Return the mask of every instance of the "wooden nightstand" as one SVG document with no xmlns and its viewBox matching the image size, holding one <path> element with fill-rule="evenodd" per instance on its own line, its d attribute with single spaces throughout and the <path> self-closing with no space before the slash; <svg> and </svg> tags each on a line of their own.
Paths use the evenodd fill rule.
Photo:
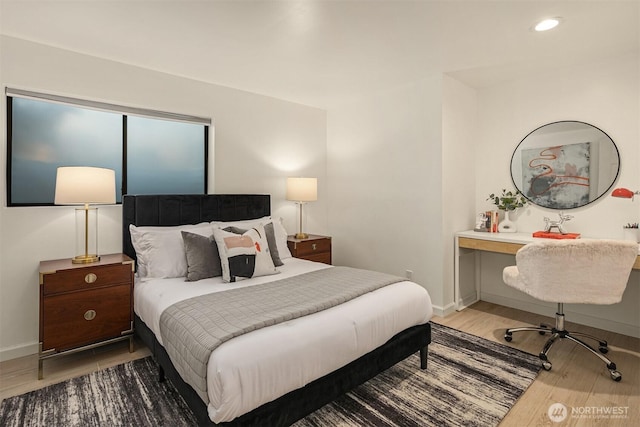
<svg viewBox="0 0 640 427">
<path fill-rule="evenodd" d="M 332 264 L 331 243 L 331 237 L 318 235 L 311 235 L 311 233 L 307 239 L 298 239 L 293 236 L 288 236 L 287 243 L 293 257 L 329 264 Z"/>
<path fill-rule="evenodd" d="M 129 351 L 133 352 L 133 299 L 134 263 L 132 259 L 123 254 L 102 255 L 98 262 L 87 264 L 72 264 L 71 259 L 50 260 L 40 262 L 40 306 L 38 378 L 43 379 L 43 360 L 49 358 L 85 350 L 117 341 L 129 340 Z"/>
</svg>

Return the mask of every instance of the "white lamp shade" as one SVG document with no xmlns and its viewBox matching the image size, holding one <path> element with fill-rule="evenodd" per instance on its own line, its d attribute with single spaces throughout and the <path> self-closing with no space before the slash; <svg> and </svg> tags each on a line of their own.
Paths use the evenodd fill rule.
<svg viewBox="0 0 640 427">
<path fill-rule="evenodd" d="M 59 167 L 57 171 L 54 203 L 61 205 L 90 204 L 114 204 L 116 201 L 115 182 L 115 171 L 110 169 L 91 167 Z"/>
<path fill-rule="evenodd" d="M 304 202 L 317 201 L 317 178 L 289 177 L 291 178 L 287 178 L 287 184 L 286 199 L 291 201 Z"/>
</svg>

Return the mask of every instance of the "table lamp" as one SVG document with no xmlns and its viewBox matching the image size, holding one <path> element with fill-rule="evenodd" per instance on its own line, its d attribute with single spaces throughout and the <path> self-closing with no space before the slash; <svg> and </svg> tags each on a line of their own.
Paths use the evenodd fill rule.
<svg viewBox="0 0 640 427">
<path fill-rule="evenodd" d="M 287 178 L 287 184 L 286 199 L 290 201 L 294 201 L 300 205 L 299 210 L 299 232 L 294 236 L 299 239 L 307 239 L 309 235 L 303 232 L 303 205 L 304 203 L 317 200 L 317 178 L 289 177 L 291 178 Z"/>
<path fill-rule="evenodd" d="M 76 256 L 72 259 L 72 263 L 79 264 L 97 262 L 100 258 L 97 253 L 97 208 L 90 208 L 89 204 L 112 204 L 116 203 L 115 182 L 115 170 L 92 167 L 59 167 L 57 169 L 54 204 L 59 205 L 83 205 L 83 208 L 76 208 Z"/>
</svg>

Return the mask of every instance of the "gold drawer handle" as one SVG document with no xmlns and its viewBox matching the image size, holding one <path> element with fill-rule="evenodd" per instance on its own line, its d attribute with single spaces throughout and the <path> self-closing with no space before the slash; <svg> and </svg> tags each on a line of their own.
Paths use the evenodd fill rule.
<svg viewBox="0 0 640 427">
<path fill-rule="evenodd" d="M 96 316 L 96 311 L 94 310 L 87 310 L 84 314 L 84 316 L 85 320 L 89 321 L 93 320 Z"/>
<path fill-rule="evenodd" d="M 317 244 L 313 243 L 312 246 L 312 250 L 315 250 L 313 251 L 317 250 Z"/>
<path fill-rule="evenodd" d="M 88 284 L 94 283 L 97 279 L 97 275 L 93 273 L 90 273 L 85 276 L 84 281 Z"/>
</svg>

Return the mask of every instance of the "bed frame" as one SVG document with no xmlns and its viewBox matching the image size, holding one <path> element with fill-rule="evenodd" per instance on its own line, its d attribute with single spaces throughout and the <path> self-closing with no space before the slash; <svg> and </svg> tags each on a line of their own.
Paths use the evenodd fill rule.
<svg viewBox="0 0 640 427">
<path fill-rule="evenodd" d="M 200 425 L 213 426 L 286 426 L 293 423 L 416 352 L 420 352 L 421 368 L 427 369 L 427 347 L 431 340 L 431 328 L 429 323 L 412 327 L 396 335 L 385 344 L 345 366 L 333 372 L 227 423 L 214 424 L 209 418 L 206 405 L 192 388 L 182 380 L 170 360 L 166 351 L 141 319 L 136 314 L 134 325 L 135 332 L 149 348 L 160 367 L 160 380 L 168 377 L 194 413 Z M 172 226 L 210 221 L 232 221 L 254 219 L 270 215 L 270 195 L 243 194 L 239 195 L 123 195 L 123 252 L 132 258 L 136 259 L 129 232 L 129 225 L 144 226 Z"/>
</svg>

